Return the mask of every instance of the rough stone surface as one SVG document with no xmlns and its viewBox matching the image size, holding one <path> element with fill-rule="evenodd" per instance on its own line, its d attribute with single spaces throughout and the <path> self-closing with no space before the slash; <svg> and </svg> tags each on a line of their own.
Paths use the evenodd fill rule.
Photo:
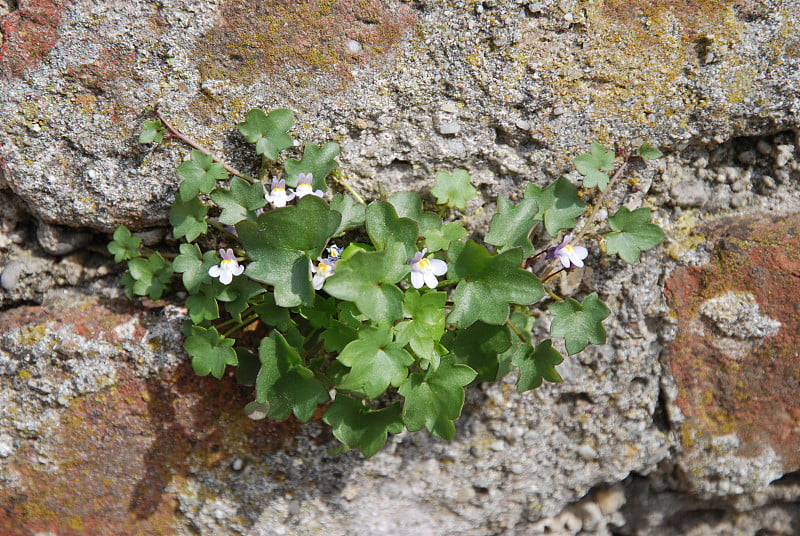
<svg viewBox="0 0 800 536">
<path fill-rule="evenodd" d="M 569 535 L 800 534 L 797 386 L 797 237 L 800 193 L 800 5 L 795 1 L 474 1 L 314 0 L 307 2 L 220 0 L 107 1 L 0 0 L 0 496 L 0 532 L 7 534 L 226 534 Z M 358 453 L 330 456 L 334 441 L 316 417 L 306 425 L 249 420 L 241 410 L 253 394 L 227 377 L 222 381 L 194 377 L 181 350 L 182 309 L 167 301 L 130 302 L 121 297 L 117 270 L 105 249 L 107 232 L 123 221 L 154 246 L 165 239 L 163 227 L 177 182 L 174 170 L 188 149 L 174 140 L 156 148 L 136 143 L 145 106 L 155 102 L 176 125 L 244 171 L 254 171 L 253 152 L 234 128 L 252 106 L 296 110 L 294 133 L 303 141 L 339 141 L 343 176 L 367 198 L 381 190 L 429 189 L 437 171 L 466 167 L 480 192 L 463 212 L 472 231 L 485 231 L 497 195 L 518 197 L 529 182 L 545 185 L 561 174 L 578 183 L 569 160 L 592 142 L 657 145 L 667 157 L 629 170 L 626 186 L 609 195 L 610 206 L 651 206 L 668 236 L 663 246 L 644 255 L 637 266 L 599 259 L 599 245 L 590 242 L 591 262 L 558 284 L 579 296 L 596 289 L 615 314 L 606 321 L 608 343 L 568 358 L 559 370 L 566 382 L 519 395 L 513 381 L 470 387 L 455 441 L 447 443 L 419 433 L 392 436 L 385 449 L 366 461 Z M 543 313 L 534 334 L 546 334 L 549 320 Z"/>
</svg>

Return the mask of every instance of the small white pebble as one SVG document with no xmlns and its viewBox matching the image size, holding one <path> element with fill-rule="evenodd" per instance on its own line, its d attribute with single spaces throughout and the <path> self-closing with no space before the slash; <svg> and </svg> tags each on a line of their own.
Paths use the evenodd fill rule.
<svg viewBox="0 0 800 536">
<path fill-rule="evenodd" d="M 363 48 L 361 44 L 357 40 L 349 39 L 346 44 L 348 52 L 352 54 L 357 54 L 362 52 Z"/>
<path fill-rule="evenodd" d="M 244 463 L 242 459 L 237 457 L 232 461 L 231 466 L 232 469 L 237 472 L 242 470 L 244 466 Z"/>
</svg>

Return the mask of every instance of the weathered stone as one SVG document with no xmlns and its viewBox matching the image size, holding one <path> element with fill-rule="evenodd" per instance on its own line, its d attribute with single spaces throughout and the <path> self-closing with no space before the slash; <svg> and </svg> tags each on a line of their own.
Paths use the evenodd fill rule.
<svg viewBox="0 0 800 536">
<path fill-rule="evenodd" d="M 800 218 L 758 216 L 744 219 L 722 220 L 702 226 L 697 232 L 704 234 L 715 244 L 710 262 L 702 266 L 677 268 L 666 282 L 666 290 L 677 321 L 677 334 L 664 358 L 676 386 L 677 396 L 671 403 L 681 440 L 680 464 L 685 484 L 695 493 L 705 497 L 750 492 L 760 489 L 783 474 L 800 469 L 800 404 L 795 396 L 800 369 L 796 355 L 800 342 L 800 318 L 797 314 L 797 298 L 800 294 L 800 246 L 796 239 L 800 231 Z"/>
</svg>

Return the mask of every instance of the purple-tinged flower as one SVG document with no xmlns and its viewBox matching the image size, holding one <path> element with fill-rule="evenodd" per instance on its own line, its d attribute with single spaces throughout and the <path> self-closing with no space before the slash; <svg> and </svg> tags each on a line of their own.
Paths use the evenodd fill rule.
<svg viewBox="0 0 800 536">
<path fill-rule="evenodd" d="M 289 190 L 288 193 L 286 187 L 284 179 L 272 179 L 272 185 L 271 192 L 265 195 L 265 199 L 269 202 L 276 208 L 286 207 L 287 203 L 295 198 L 295 192 Z"/>
<path fill-rule="evenodd" d="M 564 238 L 561 244 L 548 250 L 548 258 L 556 258 L 560 261 L 564 268 L 568 269 L 572 266 L 580 267 L 584 266 L 583 260 L 588 256 L 588 251 L 585 247 L 579 246 L 574 246 L 569 243 L 573 239 L 573 234 L 567 234 Z"/>
<path fill-rule="evenodd" d="M 335 245 L 331 245 L 327 250 L 328 254 L 328 258 L 334 261 L 334 262 L 338 261 L 341 256 L 342 249 Z"/>
<path fill-rule="evenodd" d="M 419 289 L 425 284 L 432 289 L 436 288 L 438 282 L 437 277 L 447 273 L 447 264 L 443 261 L 436 259 L 430 259 L 424 258 L 428 248 L 424 248 L 421 252 L 417 252 L 412 258 L 407 261 L 411 268 L 411 282 L 413 287 Z"/>
<path fill-rule="evenodd" d="M 336 264 L 335 260 L 328 258 L 320 259 L 319 263 L 315 268 L 313 264 L 311 269 L 314 274 L 312 281 L 312 285 L 315 290 L 321 290 L 326 279 L 334 274 Z"/>
<path fill-rule="evenodd" d="M 244 266 L 239 265 L 232 249 L 228 248 L 227 250 L 220 249 L 219 252 L 223 260 L 217 265 L 211 267 L 208 272 L 209 276 L 219 279 L 222 284 L 227 285 L 231 283 L 234 275 L 235 276 L 241 275 L 244 271 Z"/>
<path fill-rule="evenodd" d="M 318 190 L 314 191 L 312 188 L 313 173 L 300 173 L 296 190 L 296 197 L 301 198 L 307 195 L 313 195 L 322 198 L 324 194 L 322 190 Z"/>
</svg>

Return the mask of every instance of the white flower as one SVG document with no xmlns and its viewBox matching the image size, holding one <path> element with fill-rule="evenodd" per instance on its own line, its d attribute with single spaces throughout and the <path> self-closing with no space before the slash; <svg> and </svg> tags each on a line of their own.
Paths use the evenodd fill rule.
<svg viewBox="0 0 800 536">
<path fill-rule="evenodd" d="M 414 288 L 421 288 L 424 284 L 432 289 L 436 288 L 438 282 L 437 277 L 446 274 L 447 270 L 447 264 L 443 261 L 436 259 L 428 259 L 424 257 L 427 252 L 427 248 L 424 248 L 421 252 L 417 252 L 412 258 L 407 261 L 411 268 L 411 283 Z"/>
<path fill-rule="evenodd" d="M 208 272 L 209 276 L 219 279 L 222 284 L 227 285 L 231 283 L 234 275 L 235 276 L 241 275 L 244 271 L 244 266 L 239 265 L 234 254 L 232 249 L 228 248 L 227 250 L 220 249 L 219 252 L 222 259 L 221 264 L 210 267 Z"/>
<path fill-rule="evenodd" d="M 564 238 L 561 244 L 548 250 L 548 258 L 558 258 L 564 268 L 570 268 L 572 264 L 577 267 L 583 267 L 583 261 L 588 255 L 588 251 L 585 247 L 579 246 L 574 246 L 569 243 L 573 239 L 573 234 L 567 234 Z"/>
<path fill-rule="evenodd" d="M 315 290 L 321 290 L 326 279 L 334 274 L 336 262 L 330 258 L 320 259 L 319 263 L 315 268 L 312 264 L 312 271 L 314 274 L 312 281 L 312 285 Z"/>
<path fill-rule="evenodd" d="M 265 199 L 269 202 L 276 208 L 285 207 L 289 201 L 293 200 L 296 193 L 290 190 L 287 192 L 284 179 L 279 180 L 273 178 L 271 192 L 265 195 Z"/>
<path fill-rule="evenodd" d="M 313 174 L 309 173 L 300 173 L 296 190 L 296 197 L 301 198 L 307 195 L 313 195 L 322 198 L 324 194 L 322 190 L 313 191 L 312 186 Z"/>
<path fill-rule="evenodd" d="M 342 250 L 342 249 L 335 245 L 331 245 L 331 247 L 327 248 L 328 256 L 328 258 L 333 260 L 334 262 L 338 261 L 341 256 Z"/>
</svg>

